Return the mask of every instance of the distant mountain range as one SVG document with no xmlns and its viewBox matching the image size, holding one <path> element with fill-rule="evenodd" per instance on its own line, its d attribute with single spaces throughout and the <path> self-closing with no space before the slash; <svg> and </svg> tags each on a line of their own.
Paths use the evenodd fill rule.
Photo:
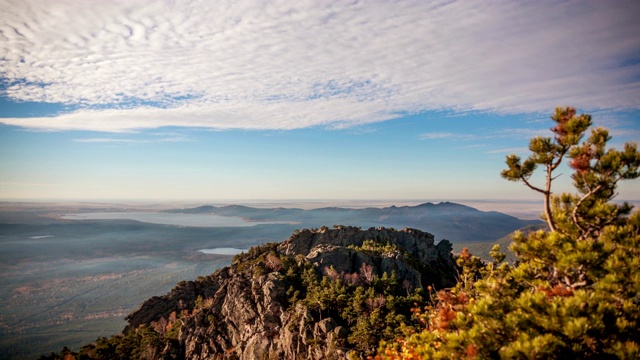
<svg viewBox="0 0 640 360">
<path fill-rule="evenodd" d="M 208 205 L 191 208 L 167 210 L 164 212 L 190 214 L 212 214 L 220 216 L 238 216 L 250 221 L 283 221 L 300 223 L 301 227 L 315 227 L 339 225 L 351 225 L 365 227 L 382 226 L 400 228 L 408 227 L 430 232 L 435 235 L 437 239 L 445 239 L 459 243 L 482 242 L 495 241 L 516 230 L 529 225 L 540 224 L 539 220 L 524 220 L 495 211 L 486 212 L 467 206 L 450 202 L 426 203 L 416 206 L 412 206 L 354 209 L 350 208 L 330 207 L 308 210 L 296 208 L 257 208 L 235 205 L 217 207 Z"/>
</svg>

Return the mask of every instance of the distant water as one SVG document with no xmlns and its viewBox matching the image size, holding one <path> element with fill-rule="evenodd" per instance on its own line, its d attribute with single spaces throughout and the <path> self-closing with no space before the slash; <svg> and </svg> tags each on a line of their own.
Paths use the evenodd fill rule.
<svg viewBox="0 0 640 360">
<path fill-rule="evenodd" d="M 226 255 L 234 255 L 247 251 L 247 249 L 243 249 L 231 248 L 222 247 L 220 248 L 205 249 L 197 250 L 200 252 L 205 254 Z"/>
<path fill-rule="evenodd" d="M 181 214 L 169 213 L 147 212 L 96 212 L 92 213 L 82 213 L 61 215 L 62 218 L 68 220 L 132 220 L 149 223 L 179 226 L 196 227 L 249 227 L 264 224 L 276 224 L 284 222 L 268 222 L 248 221 L 240 217 L 226 216 L 222 216 L 210 214 Z"/>
</svg>

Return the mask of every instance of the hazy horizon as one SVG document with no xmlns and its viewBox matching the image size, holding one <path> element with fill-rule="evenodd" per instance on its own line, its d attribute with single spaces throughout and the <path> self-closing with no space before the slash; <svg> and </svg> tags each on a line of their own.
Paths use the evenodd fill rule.
<svg viewBox="0 0 640 360">
<path fill-rule="evenodd" d="M 150 211 L 185 207 L 184 208 L 208 205 L 216 206 L 239 205 L 261 208 L 298 208 L 306 210 L 328 207 L 339 207 L 359 209 L 368 207 L 379 208 L 393 206 L 415 206 L 426 203 L 452 202 L 476 208 L 482 211 L 498 211 L 524 220 L 538 219 L 542 209 L 542 200 L 520 200 L 514 201 L 493 199 L 481 200 L 447 199 L 401 200 L 347 200 L 343 199 L 325 200 L 312 199 L 300 200 L 276 200 L 270 199 L 242 200 L 160 201 L 118 200 L 109 201 L 99 200 L 5 200 L 0 199 L 0 204 L 29 204 L 35 207 L 42 204 L 57 205 L 66 205 L 75 204 L 102 207 L 120 206 L 126 208 L 137 210 L 146 210 Z M 640 201 L 629 201 L 638 207 Z"/>
</svg>

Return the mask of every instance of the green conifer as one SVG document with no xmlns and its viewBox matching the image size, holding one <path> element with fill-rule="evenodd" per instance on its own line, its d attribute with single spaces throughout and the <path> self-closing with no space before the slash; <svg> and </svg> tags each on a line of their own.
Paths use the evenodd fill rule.
<svg viewBox="0 0 640 360">
<path fill-rule="evenodd" d="M 459 285 L 453 289 L 436 293 L 434 304 L 413 312 L 426 327 L 418 334 L 381 346 L 379 357 L 393 359 L 575 359 L 580 358 L 603 359 L 640 359 L 640 212 L 632 213 L 630 204 L 612 204 L 618 181 L 639 177 L 640 157 L 636 144 L 625 144 L 623 150 L 608 149 L 606 145 L 610 138 L 607 130 L 599 128 L 593 130 L 587 140 L 580 142 L 591 123 L 590 115 L 577 115 L 574 108 L 558 108 L 552 118 L 556 123 L 553 138 L 534 137 L 529 146 L 533 154 L 523 161 L 515 155 L 508 155 L 502 177 L 520 182 L 544 195 L 544 216 L 551 230 L 515 235 L 512 249 L 519 258 L 515 266 L 500 263 L 505 258 L 496 247 L 491 251 L 495 262 L 483 264 L 464 250 L 457 261 L 463 268 Z M 554 196 L 551 191 L 553 172 L 566 157 L 574 172 L 572 177 L 577 193 Z M 546 183 L 541 188 L 531 184 L 530 179 L 537 166 L 544 166 Z"/>
</svg>

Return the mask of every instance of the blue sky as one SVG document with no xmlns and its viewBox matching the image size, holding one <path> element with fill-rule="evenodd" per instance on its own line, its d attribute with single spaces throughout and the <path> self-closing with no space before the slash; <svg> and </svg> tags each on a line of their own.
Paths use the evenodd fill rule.
<svg viewBox="0 0 640 360">
<path fill-rule="evenodd" d="M 0 199 L 61 200 L 160 200 L 341 199 L 447 200 L 466 199 L 534 199 L 538 196 L 522 186 L 499 178 L 507 153 L 526 155 L 530 137 L 549 134 L 554 106 L 573 106 L 594 116 L 595 125 L 611 128 L 613 146 L 640 139 L 640 5 L 637 1 L 521 2 L 436 1 L 374 2 L 153 1 L 109 2 L 78 1 L 0 1 Z M 637 181 L 620 186 L 620 199 L 640 200 L 640 187 Z M 557 191 L 570 191 L 570 170 L 565 168 L 557 182 Z"/>
</svg>

